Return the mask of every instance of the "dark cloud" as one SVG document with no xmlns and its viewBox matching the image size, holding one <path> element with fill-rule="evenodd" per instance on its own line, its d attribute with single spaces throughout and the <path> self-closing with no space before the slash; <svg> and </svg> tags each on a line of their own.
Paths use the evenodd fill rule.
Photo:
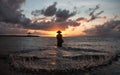
<svg viewBox="0 0 120 75">
<path fill-rule="evenodd" d="M 77 12 L 72 12 L 71 14 L 69 10 L 63 10 L 59 9 L 56 13 L 56 21 L 65 21 L 70 17 L 74 16 L 76 13 Z"/>
<path fill-rule="evenodd" d="M 79 17 L 81 18 L 77 18 L 76 21 L 79 21 L 84 19 L 84 17 Z"/>
<path fill-rule="evenodd" d="M 48 9 L 42 10 L 42 14 L 44 14 L 44 16 L 53 16 L 56 12 L 57 8 L 56 7 L 57 2 L 54 2 L 54 4 L 49 6 L 49 7 L 46 8 Z"/>
<path fill-rule="evenodd" d="M 22 15 L 20 20 L 20 24 L 26 25 L 30 23 L 31 21 L 28 17 L 27 19 L 25 15 Z"/>
<path fill-rule="evenodd" d="M 102 36 L 120 36 L 120 20 L 115 20 L 117 21 L 112 20 L 108 22 L 107 22 L 102 25 L 97 25 L 93 28 L 85 30 L 84 32 L 85 32 L 89 35 Z"/>
<path fill-rule="evenodd" d="M 0 22 L 0 35 L 3 34 L 26 34 L 27 32 L 27 30 L 22 28 L 21 26 L 16 24 L 10 23 Z"/>
<path fill-rule="evenodd" d="M 102 18 L 98 15 L 100 15 L 105 11 L 100 11 L 96 13 L 96 12 L 100 7 L 100 5 L 96 5 L 96 7 L 94 8 L 89 8 L 90 14 L 89 13 L 90 18 L 88 22 L 94 20 L 98 18 Z"/>
<path fill-rule="evenodd" d="M 57 2 L 54 2 L 53 4 L 49 6 L 45 9 L 32 11 L 32 13 L 31 14 L 35 16 L 44 15 L 46 17 L 51 17 L 51 21 L 48 21 L 46 22 L 45 23 L 45 18 L 41 18 L 34 20 L 34 22 L 30 24 L 25 26 L 25 28 L 35 29 L 39 30 L 38 29 L 42 30 L 46 30 L 50 31 L 59 29 L 64 30 L 70 26 L 71 26 L 75 27 L 80 25 L 80 23 L 78 23 L 74 20 L 69 20 L 69 18 L 75 15 L 76 15 L 76 11 L 71 12 L 68 10 L 64 9 L 60 9 L 56 8 Z M 37 22 L 39 21 L 42 20 L 40 21 L 42 22 Z M 42 19 L 43 19 L 44 19 L 43 21 Z"/>
<path fill-rule="evenodd" d="M 57 2 L 55 2 L 51 5 L 46 8 L 47 9 L 37 10 L 33 11 L 31 14 L 35 16 L 44 15 L 46 17 L 53 17 L 54 15 L 54 18 L 51 18 L 51 21 L 46 21 L 48 22 L 45 21 L 46 19 L 44 21 L 41 19 L 43 21 L 38 22 L 39 19 L 35 20 L 32 24 L 32 20 L 31 20 L 21 13 L 23 10 L 20 9 L 21 5 L 27 0 L 0 0 L 0 22 L 4 22 L 7 24 L 2 24 L 0 25 L 2 32 L 1 30 L 2 34 L 4 31 L 5 33 L 11 31 L 9 32 L 13 33 L 14 31 L 18 32 L 18 31 L 14 29 L 17 28 L 15 29 L 21 28 L 26 29 L 30 30 L 28 29 L 43 30 L 54 30 L 59 29 L 64 30 L 70 26 L 79 26 L 80 24 L 73 20 L 68 20 L 68 19 L 76 14 L 75 12 L 70 12 L 69 10 L 63 9 L 65 10 L 59 9 L 56 8 Z M 4 29 L 6 28 L 7 30 L 5 31 Z M 13 25 L 10 24 L 13 23 Z M 13 29 L 13 32 L 10 32 L 12 31 Z"/>
<path fill-rule="evenodd" d="M 50 21 L 46 21 L 46 20 L 47 19 L 43 18 L 42 17 L 40 22 L 37 22 L 41 19 L 36 19 L 32 24 L 32 20 L 28 19 L 25 15 L 21 14 L 21 12 L 20 8 L 21 4 L 25 2 L 25 0 L 0 0 L 0 21 L 3 22 L 11 22 L 9 23 L 7 24 L 8 23 L 2 24 L 4 23 L 0 23 L 0 34 L 11 33 L 13 34 L 18 33 L 25 33 L 27 32 L 26 29 L 41 30 L 53 31 L 53 30 L 55 31 L 61 29 L 59 30 L 64 30 L 68 28 L 69 26 L 74 27 L 80 26 L 81 24 L 81 22 L 76 22 L 79 21 L 86 21 L 84 22 L 95 20 L 96 18 L 100 18 L 100 16 L 98 16 L 104 12 L 104 11 L 95 12 L 101 7 L 98 4 L 95 8 L 89 9 L 90 12 L 89 17 L 90 15 L 90 19 L 89 19 L 82 17 L 78 18 L 75 20 L 70 20 L 70 17 L 72 17 L 76 15 L 77 14 L 76 11 L 74 11 L 70 12 L 69 10 L 65 9 L 60 9 L 56 8 L 57 3 L 55 2 L 51 5 L 49 6 L 45 9 L 32 11 L 31 14 L 35 16 L 44 15 L 46 17 L 51 17 Z M 113 33 L 118 33 L 120 27 L 119 20 L 118 22 L 114 21 L 110 21 L 112 22 L 108 22 L 103 25 L 99 25 L 94 28 L 86 30 L 85 32 L 89 34 L 99 35 L 103 35 L 112 33 L 115 32 Z M 10 24 L 10 23 L 20 23 L 22 25 Z M 75 8 L 76 10 L 76 7 Z"/>
<path fill-rule="evenodd" d="M 88 20 L 89 19 L 82 17 L 80 17 L 75 20 L 77 21 L 83 21 L 87 22 Z"/>
<path fill-rule="evenodd" d="M 89 11 L 91 11 L 89 15 L 92 16 L 95 12 L 96 10 L 100 8 L 99 4 L 98 6 L 97 4 L 95 8 L 89 8 Z"/>
<path fill-rule="evenodd" d="M 25 2 L 25 0 L 0 0 L 0 21 L 9 22 L 16 23 L 20 22 L 22 15 L 20 10 L 19 12 L 19 9 L 21 5 L 21 4 Z"/>
<path fill-rule="evenodd" d="M 56 8 L 57 2 L 54 2 L 53 4 L 49 6 L 45 9 L 32 11 L 32 13 L 31 14 L 35 16 L 43 15 L 47 17 L 50 17 L 55 16 L 57 22 L 58 21 L 65 21 L 69 18 L 75 15 L 76 13 L 76 11 L 71 12 L 68 10 L 64 9 L 64 10 Z"/>
<path fill-rule="evenodd" d="M 24 25 L 25 28 L 29 29 L 42 30 L 52 31 L 53 30 L 59 30 L 57 29 L 63 30 L 67 29 L 70 25 L 71 26 L 75 27 L 80 25 L 80 23 L 75 22 L 77 21 L 67 20 L 69 21 L 57 22 L 52 21 L 44 22 L 46 21 L 38 22 L 37 21 L 28 25 Z"/>
<path fill-rule="evenodd" d="M 45 9 L 32 11 L 31 14 L 34 16 L 38 16 L 42 14 L 42 15 L 47 16 L 51 16 L 55 15 L 55 14 L 57 10 L 56 6 L 57 2 L 54 2 L 53 4 L 49 6 Z"/>
</svg>

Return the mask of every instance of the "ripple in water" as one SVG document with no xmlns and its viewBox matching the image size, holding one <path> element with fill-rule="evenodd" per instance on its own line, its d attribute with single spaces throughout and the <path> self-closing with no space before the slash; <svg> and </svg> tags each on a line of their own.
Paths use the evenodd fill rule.
<svg viewBox="0 0 120 75">
<path fill-rule="evenodd" d="M 78 48 L 65 47 L 61 48 L 51 47 L 49 48 L 47 48 L 43 50 L 39 49 L 41 50 L 36 50 L 23 53 L 17 53 L 13 55 L 10 55 L 11 63 L 12 66 L 14 66 L 14 68 L 20 69 L 24 69 L 32 71 L 38 71 L 42 70 L 51 71 L 69 71 L 74 69 L 75 70 L 84 70 L 89 68 L 94 67 L 101 65 L 108 64 L 111 60 L 112 59 L 114 58 L 115 54 L 114 52 L 108 51 L 104 51 L 92 49 Z"/>
</svg>

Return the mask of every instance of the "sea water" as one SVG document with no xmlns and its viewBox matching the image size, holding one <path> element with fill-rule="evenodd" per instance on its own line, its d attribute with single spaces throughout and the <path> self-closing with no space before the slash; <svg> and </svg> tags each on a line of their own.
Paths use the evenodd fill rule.
<svg viewBox="0 0 120 75">
<path fill-rule="evenodd" d="M 16 50 L 14 51 L 19 50 L 17 51 L 22 50 L 26 50 L 37 49 L 41 48 L 46 47 L 56 46 L 56 38 L 40 37 L 0 37 L 0 48 L 1 48 L 0 50 L 3 51 L 7 51 L 12 50 L 12 51 Z M 119 51 L 120 49 L 120 40 L 119 38 L 105 37 L 71 37 L 67 38 L 63 38 L 64 40 L 63 47 L 68 47 L 79 48 L 83 48 L 101 50 L 110 50 L 114 52 L 115 51 Z"/>
<path fill-rule="evenodd" d="M 7 53 L 16 51 L 20 51 L 27 50 L 25 51 L 34 50 L 32 51 L 37 50 L 39 49 L 40 51 L 41 49 L 55 47 L 56 45 L 56 38 L 46 37 L 0 37 L 0 47 L 1 52 L 0 54 L 2 54 L 2 55 Z M 74 48 L 72 49 L 74 53 L 76 50 L 73 49 L 92 49 L 100 51 L 109 51 L 113 53 L 119 53 L 120 49 L 120 40 L 119 38 L 105 37 L 68 37 L 70 38 L 66 37 L 62 39 L 64 39 L 63 47 L 68 48 Z M 119 72 L 120 68 L 119 70 L 116 72 Z M 119 63 L 118 66 L 120 65 Z"/>
<path fill-rule="evenodd" d="M 1 51 L 10 51 L 8 50 L 13 51 L 26 50 L 37 49 L 41 48 L 46 47 L 56 46 L 56 38 L 40 37 L 0 37 L 0 45 Z M 119 51 L 120 49 L 120 40 L 119 38 L 105 37 L 70 37 L 66 38 L 62 38 L 64 39 L 63 47 L 67 47 L 80 48 L 86 48 L 90 49 L 89 48 L 91 49 L 104 50 Z"/>
</svg>

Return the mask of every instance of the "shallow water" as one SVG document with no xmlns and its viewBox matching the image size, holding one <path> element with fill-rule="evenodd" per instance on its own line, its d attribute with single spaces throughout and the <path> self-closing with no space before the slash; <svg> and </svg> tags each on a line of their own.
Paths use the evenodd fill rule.
<svg viewBox="0 0 120 75">
<path fill-rule="evenodd" d="M 23 68 L 27 70 L 36 71 L 40 70 L 53 71 L 62 71 L 60 70 L 65 71 L 70 71 L 74 69 L 75 70 L 85 70 L 91 67 L 95 67 L 101 65 L 106 64 L 113 58 L 115 54 L 111 52 L 107 51 L 100 51 L 91 49 L 73 48 L 63 48 L 65 47 L 61 48 L 57 48 L 51 47 L 52 48 L 48 48 L 43 50 L 37 50 L 23 53 L 11 54 L 10 57 L 11 61 L 11 65 L 12 65 L 16 68 L 21 69 L 19 68 L 23 69 Z M 73 51 L 74 50 L 76 51 Z"/>
<path fill-rule="evenodd" d="M 20 51 L 27 50 L 25 51 L 33 50 L 31 51 L 37 50 L 41 50 L 45 48 L 46 48 L 50 49 L 48 48 L 55 47 L 56 45 L 56 40 L 55 38 L 51 38 L 35 37 L 0 37 L 0 52 L 1 50 L 0 54 L 2 55 L 7 54 L 14 51 Z M 120 52 L 120 40 L 119 38 L 97 37 L 73 37 L 71 38 L 64 38 L 65 43 L 64 41 L 63 47 L 72 48 L 73 48 L 72 50 L 68 50 L 70 49 L 67 50 L 72 52 L 72 53 L 76 52 L 76 50 L 74 50 L 74 48 L 79 49 L 81 48 L 86 49 L 93 49 L 99 51 L 108 51 L 113 53 L 117 53 Z M 118 68 L 117 67 L 120 66 L 119 61 L 114 64 L 109 66 L 110 67 L 105 67 L 102 69 L 97 69 L 92 71 L 93 74 L 98 75 L 99 75 L 99 72 L 104 73 L 104 75 L 109 75 L 107 74 L 112 75 L 114 74 L 108 72 L 110 71 L 114 73 L 118 73 L 118 75 L 120 74 L 119 72 L 120 72 L 120 68 Z M 86 73 L 85 71 L 85 74 L 91 75 L 91 73 Z M 56 64 L 53 62 L 51 62 L 52 65 Z M 64 54 L 62 54 L 66 56 L 64 51 Z M 107 71 L 103 71 L 103 69 L 105 70 Z M 116 67 L 117 68 L 117 69 L 114 68 Z M 78 75 L 79 75 L 79 73 L 77 74 Z M 75 75 L 76 75 L 76 74 L 72 74 Z M 53 53 L 55 53 L 54 51 Z M 73 55 L 75 54 L 71 54 Z M 117 70 L 119 71 L 115 71 Z M 111 71 L 112 70 L 114 71 Z"/>
<path fill-rule="evenodd" d="M 52 38 L 38 37 L 0 37 L 0 47 L 3 52 L 3 50 L 6 51 L 13 51 L 26 50 L 37 49 L 47 47 L 56 46 L 56 38 Z M 101 37 L 76 37 L 72 38 L 64 38 L 64 42 L 65 41 L 63 45 L 65 47 L 81 48 L 89 48 L 87 49 L 91 48 L 90 49 L 102 50 L 117 51 L 115 50 L 119 51 L 120 49 L 120 39 L 118 38 L 109 38 L 105 37 L 107 38 Z"/>
</svg>

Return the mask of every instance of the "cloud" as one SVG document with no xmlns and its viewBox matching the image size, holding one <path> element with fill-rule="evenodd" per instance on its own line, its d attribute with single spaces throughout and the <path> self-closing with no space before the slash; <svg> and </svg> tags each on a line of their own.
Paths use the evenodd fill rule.
<svg viewBox="0 0 120 75">
<path fill-rule="evenodd" d="M 56 21 L 65 21 L 69 18 L 75 15 L 77 13 L 75 12 L 70 13 L 70 11 L 68 10 L 63 9 L 65 10 L 63 10 L 59 9 L 56 13 Z"/>
<path fill-rule="evenodd" d="M 64 30 L 68 28 L 70 26 L 74 26 L 75 27 L 80 25 L 80 23 L 76 23 L 78 22 L 72 20 L 69 20 L 67 21 L 58 22 L 50 21 L 45 22 L 47 21 L 42 21 L 38 22 L 36 21 L 28 25 L 24 25 L 24 28 L 30 29 L 41 30 L 53 31 L 60 30 L 58 29 L 63 30 Z M 37 20 L 38 20 L 38 19 L 37 18 Z M 40 20 L 41 20 L 41 19 L 40 18 Z"/>
<path fill-rule="evenodd" d="M 10 34 L 15 35 L 19 35 L 17 34 L 22 35 L 28 35 L 29 31 L 31 34 L 29 35 L 48 35 L 48 33 L 37 31 L 30 29 L 31 28 L 27 29 L 23 28 L 24 27 L 18 24 L 9 23 L 1 22 L 0 22 L 0 35 L 12 35 Z"/>
<path fill-rule="evenodd" d="M 6 34 L 6 32 L 10 33 L 8 32 L 15 33 L 20 33 L 18 29 L 19 28 L 24 30 L 28 29 L 27 30 L 31 29 L 38 30 L 46 30 L 50 31 L 51 29 L 51 31 L 59 29 L 64 30 L 70 26 L 74 26 L 75 27 L 80 25 L 80 23 L 78 23 L 74 20 L 70 20 L 68 19 L 76 14 L 73 10 L 73 12 L 71 12 L 68 10 L 64 9 L 64 10 L 56 8 L 57 2 L 54 2 L 53 4 L 49 6 L 45 9 L 40 10 L 36 10 L 30 13 L 35 16 L 44 15 L 47 19 L 47 17 L 51 17 L 52 18 L 48 21 L 47 22 L 45 18 L 43 18 L 35 19 L 33 23 L 32 21 L 34 20 L 31 20 L 25 16 L 25 15 L 21 13 L 21 8 L 20 10 L 21 5 L 27 0 L 0 0 L 0 22 L 3 24 L 0 24 L 1 30 L 1 34 L 5 32 Z M 13 25 L 11 24 L 12 22 L 13 24 Z M 7 30 L 4 29 L 6 28 Z"/>
<path fill-rule="evenodd" d="M 120 16 L 116 15 L 112 18 L 114 19 L 118 19 Z"/>
<path fill-rule="evenodd" d="M 0 23 L 0 34 L 26 34 L 27 32 L 27 30 L 22 28 L 20 25 L 16 24 L 9 23 L 1 22 Z"/>
<path fill-rule="evenodd" d="M 102 25 L 97 25 L 93 28 L 85 30 L 84 32 L 88 35 L 101 36 L 120 36 L 120 20 L 115 20 L 117 21 L 112 20 L 110 21 L 109 21 L 105 23 Z"/>
<path fill-rule="evenodd" d="M 89 9 L 90 13 L 89 12 L 90 19 L 84 17 L 80 17 L 76 19 L 73 20 L 69 19 L 77 14 L 77 11 L 70 11 L 66 9 L 60 9 L 56 7 L 57 3 L 58 2 L 55 2 L 51 5 L 44 9 L 32 11 L 31 14 L 35 16 L 39 16 L 41 15 L 46 17 L 44 18 L 36 18 L 32 20 L 31 20 L 21 13 L 20 8 L 21 4 L 25 2 L 25 0 L 0 0 L 0 22 L 1 20 L 0 27 L 0 32 L 1 34 L 10 33 L 14 34 L 17 33 L 26 33 L 28 29 L 37 30 L 53 31 L 62 30 L 66 30 L 68 27 L 72 26 L 70 27 L 76 27 L 81 25 L 81 23 L 85 22 L 89 22 L 94 20 L 98 18 L 102 19 L 106 19 L 106 16 L 102 17 L 100 15 L 105 11 L 99 11 L 97 10 L 101 7 L 98 5 L 97 4 L 95 8 L 91 8 Z M 90 35 L 111 35 L 111 33 L 118 34 L 120 29 L 119 22 L 114 21 L 110 21 L 102 25 L 98 25 L 91 29 L 85 30 L 84 32 Z M 34 32 L 34 34 L 39 34 L 39 32 Z M 17 25 L 15 24 L 10 24 L 13 23 L 18 23 Z M 6 22 L 4 25 L 3 22 Z M 114 17 L 116 18 L 119 16 Z M 74 31 L 75 28 L 73 28 Z M 21 25 L 18 24 L 20 23 Z"/>
<path fill-rule="evenodd" d="M 36 16 L 34 17 L 41 15 L 48 16 L 46 17 L 51 16 L 55 15 L 55 14 L 57 10 L 56 6 L 57 4 L 57 2 L 54 2 L 53 4 L 49 6 L 45 9 L 39 10 L 35 10 L 31 12 L 31 15 Z"/>
<path fill-rule="evenodd" d="M 95 12 L 96 10 L 100 8 L 99 4 L 98 6 L 97 4 L 95 8 L 89 8 L 90 12 L 91 11 L 89 15 L 92 16 Z"/>
<path fill-rule="evenodd" d="M 91 21 L 92 21 L 98 18 L 102 18 L 98 15 L 100 15 L 105 11 L 100 11 L 96 13 L 96 12 L 100 7 L 100 5 L 96 5 L 96 7 L 94 8 L 89 8 L 90 14 L 89 12 L 90 20 L 89 18 L 88 22 Z"/>
<path fill-rule="evenodd" d="M 76 21 L 81 22 L 81 21 L 86 22 L 88 22 L 88 19 L 83 17 L 80 17 L 76 19 Z"/>
<path fill-rule="evenodd" d="M 49 30 L 47 31 L 58 30 L 59 29 L 64 30 L 68 28 L 70 26 L 75 27 L 80 25 L 80 23 L 78 23 L 78 22 L 74 20 L 70 20 L 69 18 L 75 15 L 76 15 L 76 11 L 71 12 L 68 10 L 64 9 L 60 9 L 56 8 L 57 2 L 54 2 L 53 4 L 49 6 L 45 9 L 32 11 L 32 13 L 31 14 L 35 16 L 44 15 L 46 17 L 51 17 L 51 18 L 49 21 L 47 18 L 43 18 L 33 19 L 31 23 L 31 24 L 25 26 L 25 28 L 27 28 L 39 30 L 39 29 L 42 30 Z"/>
<path fill-rule="evenodd" d="M 51 4 L 49 7 L 46 8 L 48 9 L 42 10 L 42 14 L 44 14 L 44 16 L 53 16 L 56 12 L 57 8 L 56 7 L 57 2 L 54 2 L 52 6 Z"/>
<path fill-rule="evenodd" d="M 0 0 L 0 21 L 9 22 L 16 23 L 20 22 L 20 21 L 22 17 L 21 11 L 17 10 L 20 8 L 21 4 L 25 2 L 25 0 Z"/>
<path fill-rule="evenodd" d="M 69 18 L 75 15 L 76 15 L 76 11 L 71 12 L 68 10 L 64 9 L 60 9 L 56 8 L 57 2 L 54 2 L 53 4 L 49 6 L 45 9 L 32 11 L 31 14 L 35 16 L 35 17 L 41 15 L 45 15 L 43 16 L 50 17 L 55 16 L 56 20 L 54 21 L 65 21 Z"/>
</svg>

